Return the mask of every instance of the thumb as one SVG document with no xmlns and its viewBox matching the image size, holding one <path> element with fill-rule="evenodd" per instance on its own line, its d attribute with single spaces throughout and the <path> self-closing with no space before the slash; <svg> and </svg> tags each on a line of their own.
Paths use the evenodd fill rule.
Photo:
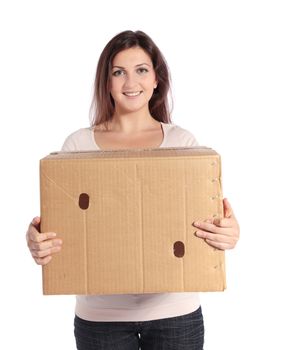
<svg viewBox="0 0 282 350">
<path fill-rule="evenodd" d="M 31 222 L 31 224 L 38 228 L 39 228 L 41 219 L 41 218 L 37 216 L 33 218 Z"/>
<path fill-rule="evenodd" d="M 235 215 L 234 214 L 231 206 L 228 200 L 226 199 L 228 198 L 224 198 L 223 201 L 224 217 L 226 218 L 230 218 Z"/>
</svg>

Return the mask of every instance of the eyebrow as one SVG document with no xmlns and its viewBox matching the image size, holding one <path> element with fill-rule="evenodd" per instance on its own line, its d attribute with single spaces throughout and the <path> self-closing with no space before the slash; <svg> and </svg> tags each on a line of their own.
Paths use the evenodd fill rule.
<svg viewBox="0 0 282 350">
<path fill-rule="evenodd" d="M 150 67 L 152 66 L 146 63 L 142 63 L 137 65 L 134 67 L 138 67 L 141 66 L 146 65 Z M 114 66 L 111 68 L 116 68 L 125 69 L 125 67 L 119 66 Z"/>
</svg>

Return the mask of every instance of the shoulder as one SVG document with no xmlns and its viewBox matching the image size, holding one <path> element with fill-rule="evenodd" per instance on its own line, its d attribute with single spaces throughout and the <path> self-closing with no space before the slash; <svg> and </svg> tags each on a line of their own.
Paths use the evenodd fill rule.
<svg viewBox="0 0 282 350">
<path fill-rule="evenodd" d="M 177 125 L 172 123 L 168 124 L 163 124 L 166 129 L 167 135 L 167 139 L 168 143 L 172 144 L 176 144 L 177 146 L 184 147 L 191 147 L 198 146 L 198 143 L 195 137 L 192 132 Z"/>
<path fill-rule="evenodd" d="M 62 151 L 69 152 L 67 151 L 72 151 L 87 150 L 92 147 L 94 146 L 92 144 L 91 146 L 92 138 L 92 129 L 93 128 L 89 127 L 87 128 L 83 128 L 79 129 L 67 136 L 64 142 L 62 147 Z"/>
</svg>

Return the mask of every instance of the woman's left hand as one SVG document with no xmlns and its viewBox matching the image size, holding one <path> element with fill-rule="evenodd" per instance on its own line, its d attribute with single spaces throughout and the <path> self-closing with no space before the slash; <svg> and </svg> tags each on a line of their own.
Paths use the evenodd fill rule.
<svg viewBox="0 0 282 350">
<path fill-rule="evenodd" d="M 196 236 L 202 238 L 210 245 L 216 248 L 223 250 L 230 249 L 234 248 L 236 244 L 239 239 L 240 231 L 239 225 L 236 219 L 230 204 L 226 198 L 223 201 L 224 214 L 224 218 L 220 219 L 216 218 L 203 221 L 197 221 L 192 224 L 199 229 L 195 232 Z"/>
</svg>

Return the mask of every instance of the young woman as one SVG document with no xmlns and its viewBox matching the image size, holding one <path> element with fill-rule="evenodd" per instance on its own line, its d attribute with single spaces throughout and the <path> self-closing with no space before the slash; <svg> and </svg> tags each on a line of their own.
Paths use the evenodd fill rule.
<svg viewBox="0 0 282 350">
<path fill-rule="evenodd" d="M 125 31 L 112 38 L 102 52 L 97 67 L 94 95 L 91 107 L 93 114 L 91 127 L 81 129 L 68 136 L 62 147 L 62 151 L 106 150 L 110 149 L 196 146 L 197 142 L 190 132 L 172 123 L 168 109 L 169 75 L 165 60 L 160 51 L 151 38 L 142 31 Z M 78 350 L 102 349 L 136 350 L 140 348 L 148 350 L 173 349 L 203 349 L 204 337 L 204 326 L 198 293 L 157 293 L 149 294 L 86 296 L 77 296 L 75 322 L 75 336 Z M 234 247 L 239 237 L 239 226 L 228 201 L 223 199 L 224 218 L 216 221 L 206 220 L 195 225 L 196 235 L 217 249 L 230 249 Z M 37 264 L 44 265 L 50 261 L 53 254 L 61 251 L 62 243 L 55 233 L 49 232 L 40 233 L 40 217 L 35 217 L 29 226 L 27 234 L 28 245 L 32 255 Z"/>
</svg>

